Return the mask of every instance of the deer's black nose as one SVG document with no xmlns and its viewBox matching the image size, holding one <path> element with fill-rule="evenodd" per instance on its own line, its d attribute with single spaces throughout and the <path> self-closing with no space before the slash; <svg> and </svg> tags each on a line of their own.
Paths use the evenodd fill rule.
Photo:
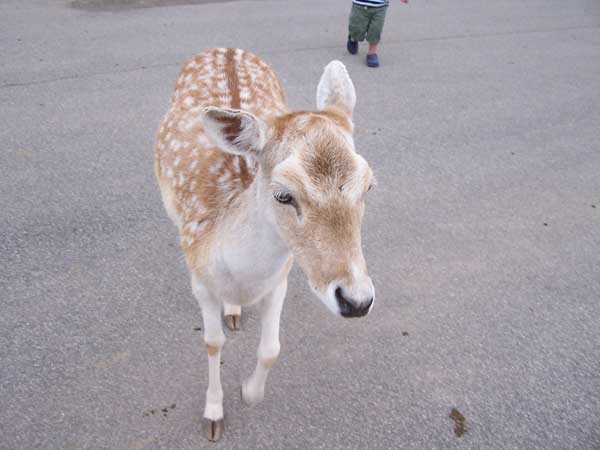
<svg viewBox="0 0 600 450">
<path fill-rule="evenodd" d="M 335 291 L 335 296 L 342 316 L 347 318 L 356 317 L 362 317 L 368 313 L 373 302 L 373 297 L 362 300 L 358 300 L 345 296 L 342 288 L 338 286 Z"/>
</svg>

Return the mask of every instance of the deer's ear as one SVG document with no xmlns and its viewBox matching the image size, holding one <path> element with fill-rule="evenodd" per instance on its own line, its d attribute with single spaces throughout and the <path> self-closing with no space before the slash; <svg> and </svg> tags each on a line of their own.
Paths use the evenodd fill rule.
<svg viewBox="0 0 600 450">
<path fill-rule="evenodd" d="M 202 117 L 205 130 L 210 139 L 220 148 L 224 151 L 231 153 L 243 155 L 252 154 L 257 154 L 261 151 L 265 144 L 266 124 L 258 118 L 252 114 L 244 111 L 224 108 L 208 107 L 204 110 L 203 119 Z"/>
<path fill-rule="evenodd" d="M 334 59 L 325 68 L 317 88 L 317 108 L 322 109 L 328 106 L 333 106 L 338 108 L 344 112 L 351 118 L 356 101 L 356 93 L 353 84 L 343 63 Z"/>
</svg>

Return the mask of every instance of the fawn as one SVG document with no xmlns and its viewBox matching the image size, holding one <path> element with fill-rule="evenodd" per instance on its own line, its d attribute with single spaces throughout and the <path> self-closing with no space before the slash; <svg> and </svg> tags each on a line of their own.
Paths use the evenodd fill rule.
<svg viewBox="0 0 600 450">
<path fill-rule="evenodd" d="M 242 306 L 260 304 L 261 334 L 255 371 L 242 385 L 242 398 L 248 405 L 262 401 L 267 375 L 280 353 L 279 332 L 280 316 L 287 287 L 287 278 L 295 258 L 308 279 L 311 289 L 334 314 L 346 317 L 359 317 L 368 314 L 374 302 L 374 287 L 368 274 L 361 246 L 361 227 L 365 204 L 365 195 L 373 183 L 372 170 L 364 159 L 354 151 L 352 114 L 356 100 L 354 87 L 343 63 L 334 60 L 327 65 L 317 88 L 317 110 L 290 112 L 286 106 L 283 89 L 271 68 L 256 56 L 244 50 L 218 48 L 198 54 L 183 67 L 168 111 L 157 134 L 155 149 L 155 172 L 167 213 L 178 228 L 182 247 L 191 276 L 192 290 L 202 310 L 205 342 L 208 354 L 209 378 L 204 415 L 207 438 L 214 442 L 223 434 L 223 393 L 220 380 L 220 357 L 225 338 L 222 328 L 222 312 L 229 329 L 239 330 Z"/>
</svg>

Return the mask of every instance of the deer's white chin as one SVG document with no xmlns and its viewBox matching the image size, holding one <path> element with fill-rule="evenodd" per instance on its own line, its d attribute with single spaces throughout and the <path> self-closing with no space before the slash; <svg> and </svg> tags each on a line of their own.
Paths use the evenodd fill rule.
<svg viewBox="0 0 600 450">
<path fill-rule="evenodd" d="M 315 288 L 311 285 L 311 289 L 313 292 L 330 311 L 337 316 L 342 316 L 335 296 L 335 288 L 334 283 L 330 283 L 325 290 L 319 290 Z"/>
</svg>

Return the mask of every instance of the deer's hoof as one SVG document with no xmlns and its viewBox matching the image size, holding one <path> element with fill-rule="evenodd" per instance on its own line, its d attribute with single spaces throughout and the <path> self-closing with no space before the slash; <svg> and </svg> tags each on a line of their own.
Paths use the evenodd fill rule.
<svg viewBox="0 0 600 450">
<path fill-rule="evenodd" d="M 224 423 L 223 419 L 217 420 L 215 421 L 210 419 L 204 418 L 203 421 L 204 431 L 206 436 L 209 441 L 214 442 L 218 441 L 222 437 L 224 430 Z"/>
<path fill-rule="evenodd" d="M 225 323 L 228 328 L 233 331 L 238 331 L 240 330 L 241 322 L 241 316 L 239 315 L 225 315 L 224 318 Z"/>
</svg>

